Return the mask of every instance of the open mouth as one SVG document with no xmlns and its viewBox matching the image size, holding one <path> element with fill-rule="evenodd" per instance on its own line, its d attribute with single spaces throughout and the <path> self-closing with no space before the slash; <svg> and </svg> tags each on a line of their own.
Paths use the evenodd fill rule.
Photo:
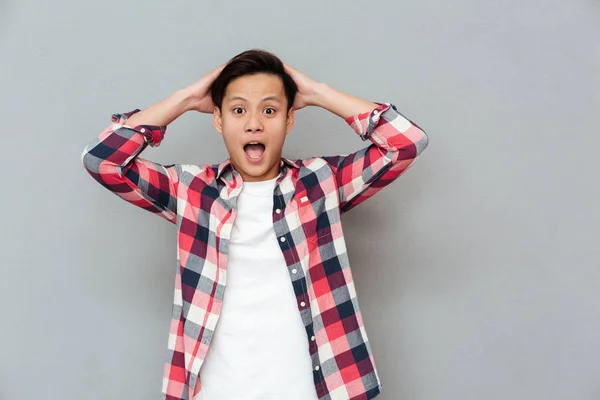
<svg viewBox="0 0 600 400">
<path fill-rule="evenodd" d="M 245 153 L 247 154 L 249 158 L 253 160 L 257 160 L 261 159 L 263 154 L 264 154 L 265 149 L 265 145 L 259 142 L 250 142 L 245 145 L 244 148 Z"/>
</svg>

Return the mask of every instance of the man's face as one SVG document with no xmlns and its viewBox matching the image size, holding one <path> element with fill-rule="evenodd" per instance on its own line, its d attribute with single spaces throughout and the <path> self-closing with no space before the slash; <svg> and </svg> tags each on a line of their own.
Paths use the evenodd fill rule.
<svg viewBox="0 0 600 400">
<path fill-rule="evenodd" d="M 279 166 L 284 142 L 294 123 L 294 110 L 287 111 L 287 101 L 282 81 L 277 75 L 259 74 L 242 76 L 231 81 L 226 89 L 221 109 L 215 108 L 213 115 L 213 123 L 218 132 L 222 134 L 233 165 L 242 176 L 245 181 L 259 181 L 273 179 L 279 174 Z"/>
</svg>

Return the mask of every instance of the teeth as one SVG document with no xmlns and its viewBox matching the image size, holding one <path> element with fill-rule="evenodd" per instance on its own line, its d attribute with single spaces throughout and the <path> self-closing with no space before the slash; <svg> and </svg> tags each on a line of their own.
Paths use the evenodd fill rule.
<svg viewBox="0 0 600 400">
<path fill-rule="evenodd" d="M 253 142 L 248 142 L 244 147 L 248 145 L 254 145 L 263 144 L 257 141 L 251 141 Z M 248 154 L 248 156 L 252 159 L 257 160 L 261 158 L 262 156 L 262 155 L 257 157 L 253 156 L 252 156 Z"/>
</svg>

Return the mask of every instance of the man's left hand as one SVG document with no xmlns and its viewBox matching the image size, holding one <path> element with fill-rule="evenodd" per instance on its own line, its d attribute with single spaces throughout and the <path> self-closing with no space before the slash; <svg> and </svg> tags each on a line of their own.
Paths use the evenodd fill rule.
<svg viewBox="0 0 600 400">
<path fill-rule="evenodd" d="M 315 105 L 313 100 L 316 94 L 318 89 L 322 84 L 310 78 L 296 69 L 287 64 L 284 64 L 285 71 L 289 74 L 296 84 L 298 89 L 293 106 L 293 108 L 297 110 L 307 106 L 311 106 Z"/>
</svg>

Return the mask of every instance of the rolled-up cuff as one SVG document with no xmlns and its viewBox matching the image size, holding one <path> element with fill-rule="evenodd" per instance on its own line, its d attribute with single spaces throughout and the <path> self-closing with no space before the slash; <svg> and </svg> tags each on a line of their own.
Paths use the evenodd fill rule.
<svg viewBox="0 0 600 400">
<path fill-rule="evenodd" d="M 396 109 L 391 103 L 382 103 L 374 102 L 379 106 L 370 112 L 360 114 L 347 118 L 346 121 L 360 137 L 363 141 L 368 140 L 379 123 L 381 115 L 391 108 Z"/>
<path fill-rule="evenodd" d="M 127 119 L 134 114 L 140 111 L 140 109 L 136 109 L 125 113 L 116 113 L 111 115 L 111 121 L 115 124 L 115 128 L 119 128 L 124 127 L 135 131 L 143 135 L 147 144 L 153 147 L 159 146 L 159 145 L 164 138 L 167 126 L 143 125 L 130 126 L 126 124 Z"/>
</svg>

